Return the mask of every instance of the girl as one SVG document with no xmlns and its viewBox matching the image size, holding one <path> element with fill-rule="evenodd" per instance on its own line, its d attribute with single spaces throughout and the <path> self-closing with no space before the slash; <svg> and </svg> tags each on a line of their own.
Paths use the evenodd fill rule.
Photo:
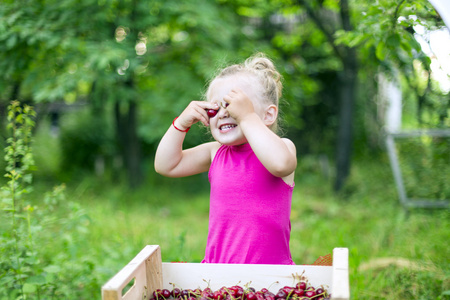
<svg viewBox="0 0 450 300">
<path fill-rule="evenodd" d="M 297 166 L 295 145 L 288 139 L 279 137 L 275 132 L 277 127 L 278 105 L 282 87 L 280 75 L 271 60 L 260 54 L 249 58 L 242 64 L 232 65 L 222 70 L 217 77 L 213 79 L 207 90 L 206 101 L 192 101 L 174 121 L 163 137 L 156 152 L 155 161 L 155 170 L 160 174 L 171 177 L 187 176 L 209 171 L 208 175 L 211 187 L 208 235 L 205 256 L 202 262 L 211 263 L 286 264 L 293 264 L 289 248 L 291 199 L 294 185 L 294 172 Z M 190 127 L 196 122 L 200 122 L 209 127 L 214 141 L 183 150 L 183 141 Z"/>
</svg>

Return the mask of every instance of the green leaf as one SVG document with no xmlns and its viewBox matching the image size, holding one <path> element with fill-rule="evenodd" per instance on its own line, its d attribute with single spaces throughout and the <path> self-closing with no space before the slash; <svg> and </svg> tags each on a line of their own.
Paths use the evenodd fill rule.
<svg viewBox="0 0 450 300">
<path fill-rule="evenodd" d="M 44 268 L 44 270 L 45 272 L 50 273 L 59 273 L 61 271 L 61 267 L 59 266 L 54 265 L 50 265 Z"/>
<path fill-rule="evenodd" d="M 35 284 L 26 283 L 24 284 L 22 289 L 25 294 L 29 294 L 34 293 L 37 291 L 37 285 Z"/>
<path fill-rule="evenodd" d="M 380 42 L 376 47 L 376 53 L 375 51 L 376 56 L 380 61 L 384 61 L 386 57 L 386 51 L 385 46 L 383 42 Z"/>
<path fill-rule="evenodd" d="M 47 283 L 47 282 L 45 277 L 41 275 L 30 276 L 26 281 L 26 283 L 31 284 L 39 285 L 43 285 Z"/>
</svg>

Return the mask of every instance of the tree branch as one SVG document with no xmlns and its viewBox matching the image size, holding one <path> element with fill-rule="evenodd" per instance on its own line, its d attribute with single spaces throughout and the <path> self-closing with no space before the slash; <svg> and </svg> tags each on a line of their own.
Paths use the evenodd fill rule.
<svg viewBox="0 0 450 300">
<path fill-rule="evenodd" d="M 324 23 L 309 4 L 304 0 L 297 0 L 297 3 L 305 8 L 308 15 L 316 25 L 320 31 L 324 34 L 330 45 L 332 46 L 333 50 L 338 57 L 342 60 L 343 60 L 343 56 L 340 50 L 335 43 L 335 39 L 333 36 L 333 32 L 330 32 L 324 25 Z"/>
<path fill-rule="evenodd" d="M 397 23 L 398 15 L 400 8 L 400 7 L 405 1 L 406 0 L 401 0 L 397 5 L 395 9 L 395 12 L 394 13 L 392 22 L 393 28 L 395 28 Z"/>
</svg>

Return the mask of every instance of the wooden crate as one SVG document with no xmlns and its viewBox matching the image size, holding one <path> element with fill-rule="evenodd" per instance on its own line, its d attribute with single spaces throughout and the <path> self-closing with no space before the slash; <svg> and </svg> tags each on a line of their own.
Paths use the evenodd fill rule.
<svg viewBox="0 0 450 300">
<path fill-rule="evenodd" d="M 152 298 L 153 290 L 165 288 L 172 290 L 174 284 L 178 287 L 184 289 L 207 288 L 208 282 L 211 289 L 216 290 L 224 286 L 228 287 L 238 284 L 242 286 L 248 283 L 253 287 L 258 290 L 264 287 L 275 293 L 282 287 L 286 285 L 294 285 L 294 275 L 304 273 L 311 285 L 316 286 L 325 285 L 332 295 L 332 300 L 349 300 L 348 248 L 334 248 L 333 253 L 333 261 L 332 266 L 298 265 L 268 265 L 246 264 L 212 264 L 190 263 L 162 263 L 161 256 L 161 248 L 157 245 L 147 245 L 140 253 L 102 287 L 102 300 L 147 300 Z M 123 294 L 124 288 L 131 285 L 129 289 Z"/>
</svg>

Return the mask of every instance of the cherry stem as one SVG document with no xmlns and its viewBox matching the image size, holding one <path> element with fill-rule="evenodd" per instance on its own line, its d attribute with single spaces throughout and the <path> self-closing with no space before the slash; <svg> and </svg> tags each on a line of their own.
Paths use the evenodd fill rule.
<svg viewBox="0 0 450 300">
<path fill-rule="evenodd" d="M 275 284 L 279 283 L 279 281 L 276 281 L 274 282 L 266 289 L 270 290 L 271 286 Z"/>
</svg>

